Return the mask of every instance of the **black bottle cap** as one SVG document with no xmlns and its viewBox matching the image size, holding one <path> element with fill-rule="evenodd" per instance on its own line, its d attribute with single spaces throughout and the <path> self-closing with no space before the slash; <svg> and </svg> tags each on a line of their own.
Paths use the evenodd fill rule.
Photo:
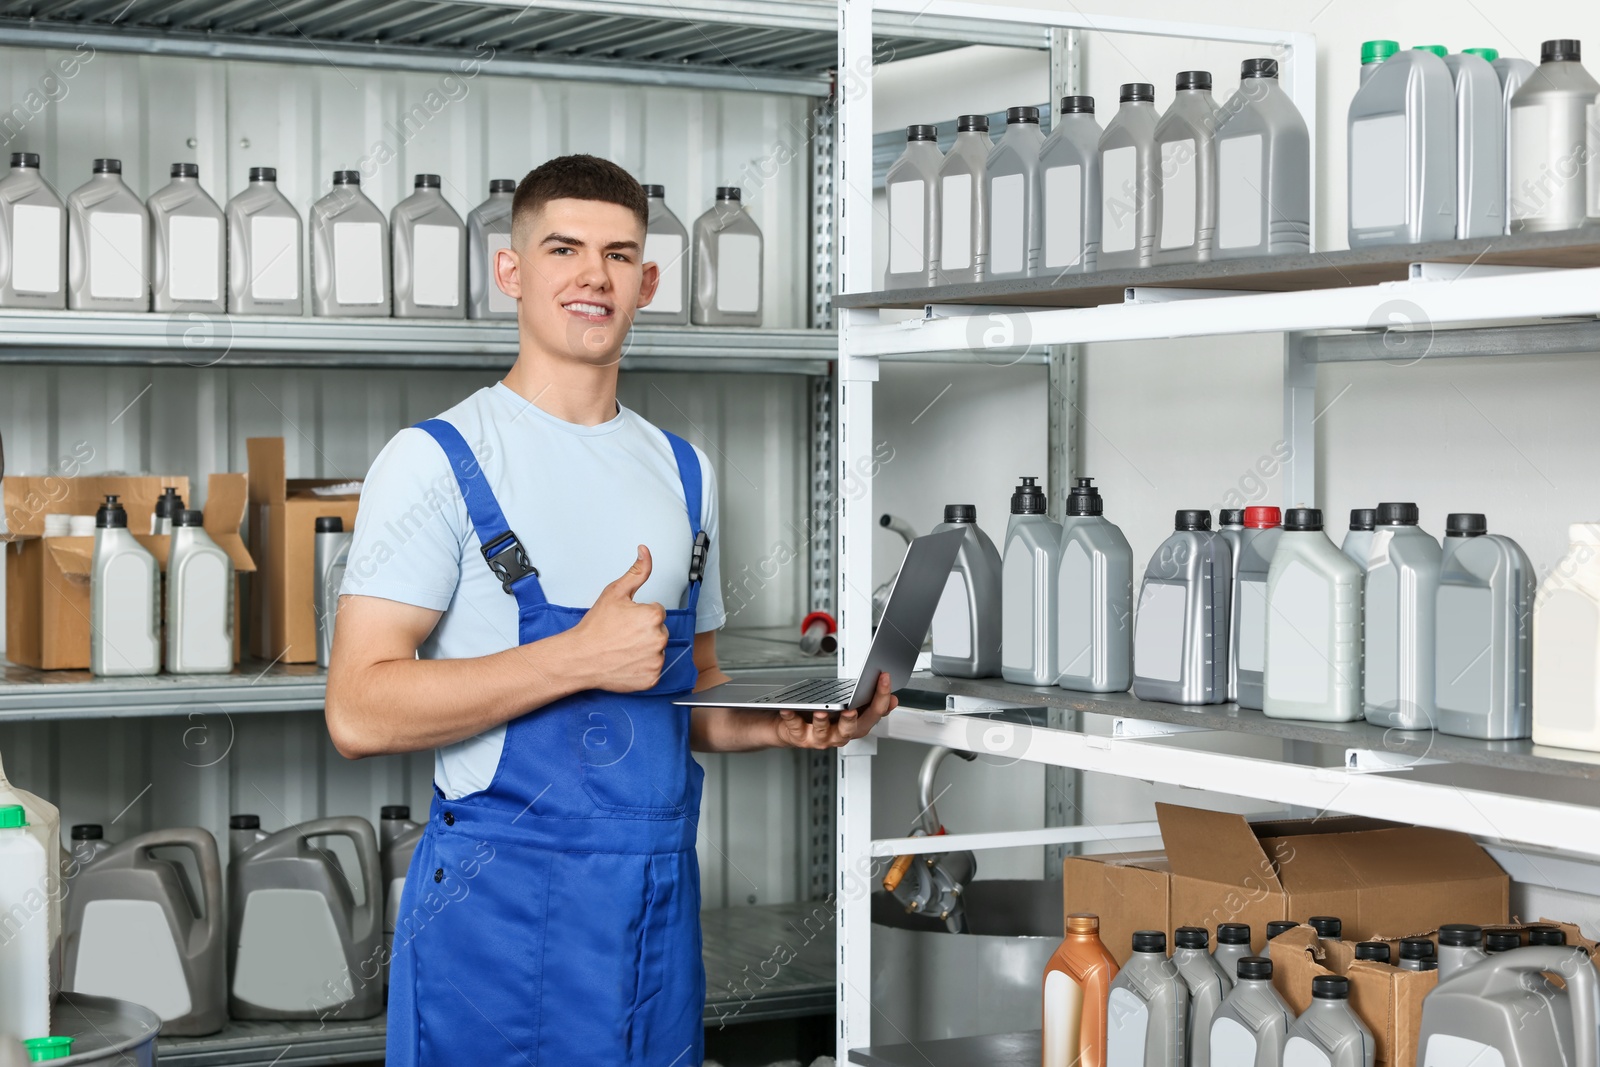
<svg viewBox="0 0 1600 1067">
<path fill-rule="evenodd" d="M 1335 975 L 1321 975 L 1313 978 L 1312 985 L 1312 995 L 1314 999 L 1324 999 L 1343 1000 L 1349 998 L 1349 981 L 1346 977 Z"/>
<path fill-rule="evenodd" d="M 1276 79 L 1279 75 L 1278 64 L 1275 59 L 1267 58 L 1246 59 L 1241 65 L 1241 79 L 1258 78 L 1267 78 Z"/>
<path fill-rule="evenodd" d="M 1469 924 L 1447 924 L 1440 927 L 1438 933 L 1438 941 L 1441 946 L 1460 947 L 1472 947 L 1481 946 L 1483 939 L 1483 931 L 1480 926 Z"/>
<path fill-rule="evenodd" d="M 1429 938 L 1406 938 L 1401 940 L 1398 951 L 1399 960 L 1419 960 L 1433 958 L 1435 951 L 1433 943 Z"/>
<path fill-rule="evenodd" d="M 1513 950 L 1521 947 L 1521 935 L 1516 931 L 1491 931 L 1486 934 L 1484 940 L 1484 947 L 1487 952 L 1496 953 Z"/>
<path fill-rule="evenodd" d="M 1239 980 L 1271 980 L 1273 973 L 1273 966 L 1270 958 L 1260 957 L 1245 957 L 1238 960 L 1236 966 L 1236 975 Z"/>
<path fill-rule="evenodd" d="M 1430 957 L 1421 961 L 1420 966 L 1420 971 L 1436 971 L 1438 968 L 1438 963 L 1436 959 Z"/>
<path fill-rule="evenodd" d="M 188 527 L 197 528 L 203 526 L 203 511 L 198 509 L 179 509 L 172 517 L 174 527 Z"/>
<path fill-rule="evenodd" d="M 1358 943 L 1355 947 L 1355 958 L 1359 960 L 1372 960 L 1385 963 L 1391 962 L 1391 949 L 1387 943 L 1367 941 Z"/>
<path fill-rule="evenodd" d="M 937 129 L 936 125 L 914 124 L 907 127 L 907 142 L 922 141 L 937 142 Z"/>
<path fill-rule="evenodd" d="M 1420 517 L 1417 505 L 1409 502 L 1388 502 L 1379 504 L 1376 510 L 1376 524 L 1381 525 L 1417 525 Z"/>
<path fill-rule="evenodd" d="M 1581 44 L 1579 40 L 1573 39 L 1555 39 L 1541 42 L 1541 63 L 1561 61 L 1581 61 Z"/>
<path fill-rule="evenodd" d="M 1207 510 L 1185 509 L 1175 512 L 1174 527 L 1176 531 L 1209 531 L 1211 527 L 1211 513 Z"/>
<path fill-rule="evenodd" d="M 1099 516 L 1103 514 L 1104 503 L 1097 487 L 1093 485 L 1093 478 L 1078 478 L 1068 495 L 1066 513 L 1070 516 Z"/>
<path fill-rule="evenodd" d="M 251 167 L 249 170 L 249 176 L 248 180 L 252 182 L 261 181 L 276 182 L 276 169 L 273 167 Z"/>
<path fill-rule="evenodd" d="M 1212 74 L 1208 71 L 1184 71 L 1177 74 L 1175 87 L 1177 91 L 1192 90 L 1203 90 L 1208 91 L 1212 89 Z"/>
<path fill-rule="evenodd" d="M 441 187 L 441 180 L 439 174 L 416 174 L 414 178 L 414 188 L 424 188 L 437 189 Z"/>
<path fill-rule="evenodd" d="M 1045 500 L 1042 488 L 1038 486 L 1036 477 L 1022 477 L 1011 498 L 1011 515 L 1030 514 L 1044 514 L 1046 510 Z"/>
<path fill-rule="evenodd" d="M 125 529 L 127 525 L 127 513 L 116 494 L 107 494 L 103 504 L 97 509 L 96 518 L 96 527 L 106 529 Z"/>
<path fill-rule="evenodd" d="M 1123 83 L 1119 90 L 1119 99 L 1121 103 L 1136 102 L 1154 102 L 1154 86 L 1150 83 Z"/>
<path fill-rule="evenodd" d="M 1061 98 L 1059 111 L 1063 114 L 1078 113 L 1095 114 L 1095 104 L 1093 96 L 1069 96 Z"/>
<path fill-rule="evenodd" d="M 1446 524 L 1446 537 L 1471 537 L 1482 536 L 1487 533 L 1486 516 L 1481 513 L 1448 513 Z"/>
<path fill-rule="evenodd" d="M 958 119 L 957 132 L 987 132 L 989 128 L 989 120 L 987 115 L 961 115 Z"/>
<path fill-rule="evenodd" d="M 647 197 L 652 198 L 664 199 L 665 193 L 664 185 L 654 184 L 645 184 L 642 187 Z M 506 184 L 513 187 L 506 189 L 496 189 L 495 186 L 499 182 L 491 182 L 491 192 L 514 191 L 514 184 L 506 181 Z"/>
<path fill-rule="evenodd" d="M 1132 936 L 1132 948 L 1133 952 L 1158 953 L 1166 953 L 1166 935 L 1163 931 L 1145 930 L 1135 932 Z"/>
<path fill-rule="evenodd" d="M 1272 920 L 1267 925 L 1267 938 L 1269 941 L 1282 933 L 1295 928 L 1298 924 L 1292 921 L 1282 920 Z"/>
<path fill-rule="evenodd" d="M 976 510 L 975 505 L 967 504 L 947 504 L 944 509 L 944 523 L 976 523 Z"/>
<path fill-rule="evenodd" d="M 1285 511 L 1282 527 L 1285 531 L 1322 531 L 1324 528 L 1322 510 L 1314 508 L 1290 508 Z"/>
<path fill-rule="evenodd" d="M 122 162 L 118 159 L 101 158 L 93 160 L 93 173 L 98 174 L 107 173 L 120 175 L 122 171 Z"/>
<path fill-rule="evenodd" d="M 1218 527 L 1235 526 L 1243 526 L 1244 509 L 1221 509 L 1218 514 Z"/>
<path fill-rule="evenodd" d="M 380 810 L 380 820 L 405 820 L 410 818 L 410 809 L 408 805 L 383 805 Z"/>
<path fill-rule="evenodd" d="M 1040 117 L 1038 107 L 1029 106 L 1008 107 L 1007 114 L 1007 125 L 1014 124 L 1030 123 L 1038 125 Z"/>
<path fill-rule="evenodd" d="M 199 169 L 198 164 L 192 163 L 174 163 L 171 165 L 170 176 L 174 178 L 199 178 Z"/>
<path fill-rule="evenodd" d="M 343 519 L 339 516 L 318 516 L 315 520 L 315 533 L 344 533 Z"/>
<path fill-rule="evenodd" d="M 717 201 L 727 201 L 740 202 L 742 196 L 740 187 L 717 187 L 716 194 Z"/>
<path fill-rule="evenodd" d="M 1332 916 L 1312 916 L 1306 921 L 1316 932 L 1319 938 L 1338 939 L 1342 936 L 1342 922 L 1340 918 Z"/>
<path fill-rule="evenodd" d="M 103 840 L 103 827 L 99 824 L 78 824 L 71 827 L 71 837 L 72 841 L 96 840 Z"/>
<path fill-rule="evenodd" d="M 1565 931 L 1555 927 L 1535 927 L 1528 930 L 1529 944 L 1533 946 L 1563 946 L 1567 943 Z"/>
<path fill-rule="evenodd" d="M 30 152 L 16 152 L 11 154 L 10 161 L 11 167 L 15 168 L 19 167 L 37 169 L 40 165 L 40 154 Z"/>
<path fill-rule="evenodd" d="M 1195 949 L 1207 949 L 1209 942 L 1209 933 L 1204 927 L 1198 927 L 1187 926 L 1178 928 L 1175 932 L 1175 944 L 1176 948 Z"/>
<path fill-rule="evenodd" d="M 1376 521 L 1376 509 L 1352 509 L 1350 513 L 1350 522 L 1349 529 L 1359 531 L 1370 531 L 1374 529 Z"/>
<path fill-rule="evenodd" d="M 260 821 L 259 816 L 251 814 L 236 814 L 230 816 L 229 825 L 230 830 L 260 830 Z"/>
<path fill-rule="evenodd" d="M 359 186 L 361 183 L 360 172 L 356 170 L 340 170 L 333 172 L 332 184 L 336 186 L 343 185 L 352 185 Z"/>
<path fill-rule="evenodd" d="M 154 515 L 158 518 L 164 517 L 169 519 L 174 518 L 179 511 L 184 508 L 184 501 L 177 494 L 176 487 L 166 486 L 154 506 Z"/>
<path fill-rule="evenodd" d="M 490 181 L 489 190 L 490 194 L 501 193 L 514 193 L 517 184 L 515 180 L 509 179 L 494 179 Z M 659 196 L 664 197 L 664 187 L 659 185 L 645 187 L 647 196 Z"/>
<path fill-rule="evenodd" d="M 1216 938 L 1219 945 L 1227 944 L 1231 945 L 1244 944 L 1248 945 L 1251 940 L 1251 929 L 1248 924 L 1238 923 L 1222 923 L 1218 925 Z"/>
</svg>

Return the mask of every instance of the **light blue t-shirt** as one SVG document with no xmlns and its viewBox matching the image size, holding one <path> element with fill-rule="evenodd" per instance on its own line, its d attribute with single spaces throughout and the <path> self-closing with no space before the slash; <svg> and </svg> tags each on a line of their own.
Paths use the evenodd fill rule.
<svg viewBox="0 0 1600 1067">
<path fill-rule="evenodd" d="M 634 563 L 639 543 L 650 548 L 654 569 L 634 600 L 684 607 L 692 545 L 683 488 L 671 447 L 661 430 L 621 404 L 615 418 L 594 427 L 562 422 L 499 383 L 477 392 L 443 414 L 473 450 L 509 524 L 524 545 L 550 603 L 586 608 Z M 401 430 L 377 456 L 365 481 L 341 594 L 377 597 L 445 612 L 419 651 L 420 658 L 475 658 L 518 646 L 517 604 L 489 570 L 449 463 L 437 442 L 422 429 Z M 487 788 L 499 763 L 506 729 L 502 726 L 437 751 L 435 783 L 451 799 Z M 710 537 L 710 552 L 698 602 L 696 632 L 718 629 L 726 620 L 720 588 L 717 490 L 705 453 L 695 448 L 703 477 L 701 525 Z"/>
</svg>

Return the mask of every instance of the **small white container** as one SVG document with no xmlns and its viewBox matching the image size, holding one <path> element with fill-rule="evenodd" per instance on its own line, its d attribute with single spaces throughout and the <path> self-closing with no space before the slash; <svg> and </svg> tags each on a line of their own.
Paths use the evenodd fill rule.
<svg viewBox="0 0 1600 1067">
<path fill-rule="evenodd" d="M 202 511 L 185 509 L 175 516 L 167 572 L 166 667 L 171 673 L 229 673 L 234 663 L 233 615 L 234 568 L 230 557 L 202 529 Z"/>
<path fill-rule="evenodd" d="M 0 939 L 0 1032 L 24 1039 L 50 1036 L 50 941 L 48 927 L 50 897 L 45 850 L 29 830 L 25 812 L 21 805 L 0 805 L 0 913 L 6 916 L 8 936 Z"/>
<path fill-rule="evenodd" d="M 1538 744 L 1600 752 L 1600 523 L 1579 523 L 1569 526 L 1569 551 L 1543 581 L 1535 600 L 1533 644 L 1532 740 Z"/>
<path fill-rule="evenodd" d="M 1361 569 L 1324 534 L 1319 509 L 1289 508 L 1274 550 L 1266 584 L 1265 655 L 1262 710 L 1269 717 L 1331 722 L 1354 721 L 1362 717 L 1360 646 L 1363 577 Z"/>
</svg>

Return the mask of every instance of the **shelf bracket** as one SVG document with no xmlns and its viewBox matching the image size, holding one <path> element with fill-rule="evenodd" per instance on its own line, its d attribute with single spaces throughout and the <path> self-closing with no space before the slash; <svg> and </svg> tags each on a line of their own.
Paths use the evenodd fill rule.
<svg viewBox="0 0 1600 1067">
<path fill-rule="evenodd" d="M 1427 282 L 1433 281 L 1452 282 L 1464 277 L 1483 278 L 1520 274 L 1550 270 L 1546 267 L 1474 263 L 1413 262 L 1409 265 L 1408 280 Z"/>
<path fill-rule="evenodd" d="M 1357 748 L 1346 749 L 1345 766 L 1347 770 L 1359 772 L 1390 772 L 1409 768 L 1446 762 L 1442 760 L 1387 751 Z"/>
<path fill-rule="evenodd" d="M 1113 719 L 1111 737 L 1123 739 L 1157 738 L 1191 733 L 1214 732 L 1206 727 L 1119 717 Z"/>
<path fill-rule="evenodd" d="M 1258 295 L 1262 291 L 1202 288 L 1130 286 L 1124 290 L 1124 305 L 1134 305 L 1168 303 L 1182 301 L 1226 297 Z"/>
</svg>

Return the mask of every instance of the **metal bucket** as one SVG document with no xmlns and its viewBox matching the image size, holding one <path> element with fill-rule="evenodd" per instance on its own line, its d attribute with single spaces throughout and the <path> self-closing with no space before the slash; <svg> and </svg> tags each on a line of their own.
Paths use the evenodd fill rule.
<svg viewBox="0 0 1600 1067">
<path fill-rule="evenodd" d="M 972 882 L 964 891 L 969 934 L 950 934 L 938 919 L 908 914 L 888 893 L 874 892 L 872 903 L 872 1042 L 899 1043 L 1036 1029 L 1041 1026 L 1042 979 L 1050 957 L 1063 938 L 1062 884 L 1058 881 L 989 880 Z"/>
<path fill-rule="evenodd" d="M 155 1042 L 162 1021 L 155 1013 L 139 1005 L 116 999 L 62 991 L 55 999 L 51 1020 L 53 1034 L 75 1037 L 72 1056 L 51 1062 L 62 1067 L 93 1064 L 108 1067 L 153 1067 L 156 1062 Z"/>
</svg>

